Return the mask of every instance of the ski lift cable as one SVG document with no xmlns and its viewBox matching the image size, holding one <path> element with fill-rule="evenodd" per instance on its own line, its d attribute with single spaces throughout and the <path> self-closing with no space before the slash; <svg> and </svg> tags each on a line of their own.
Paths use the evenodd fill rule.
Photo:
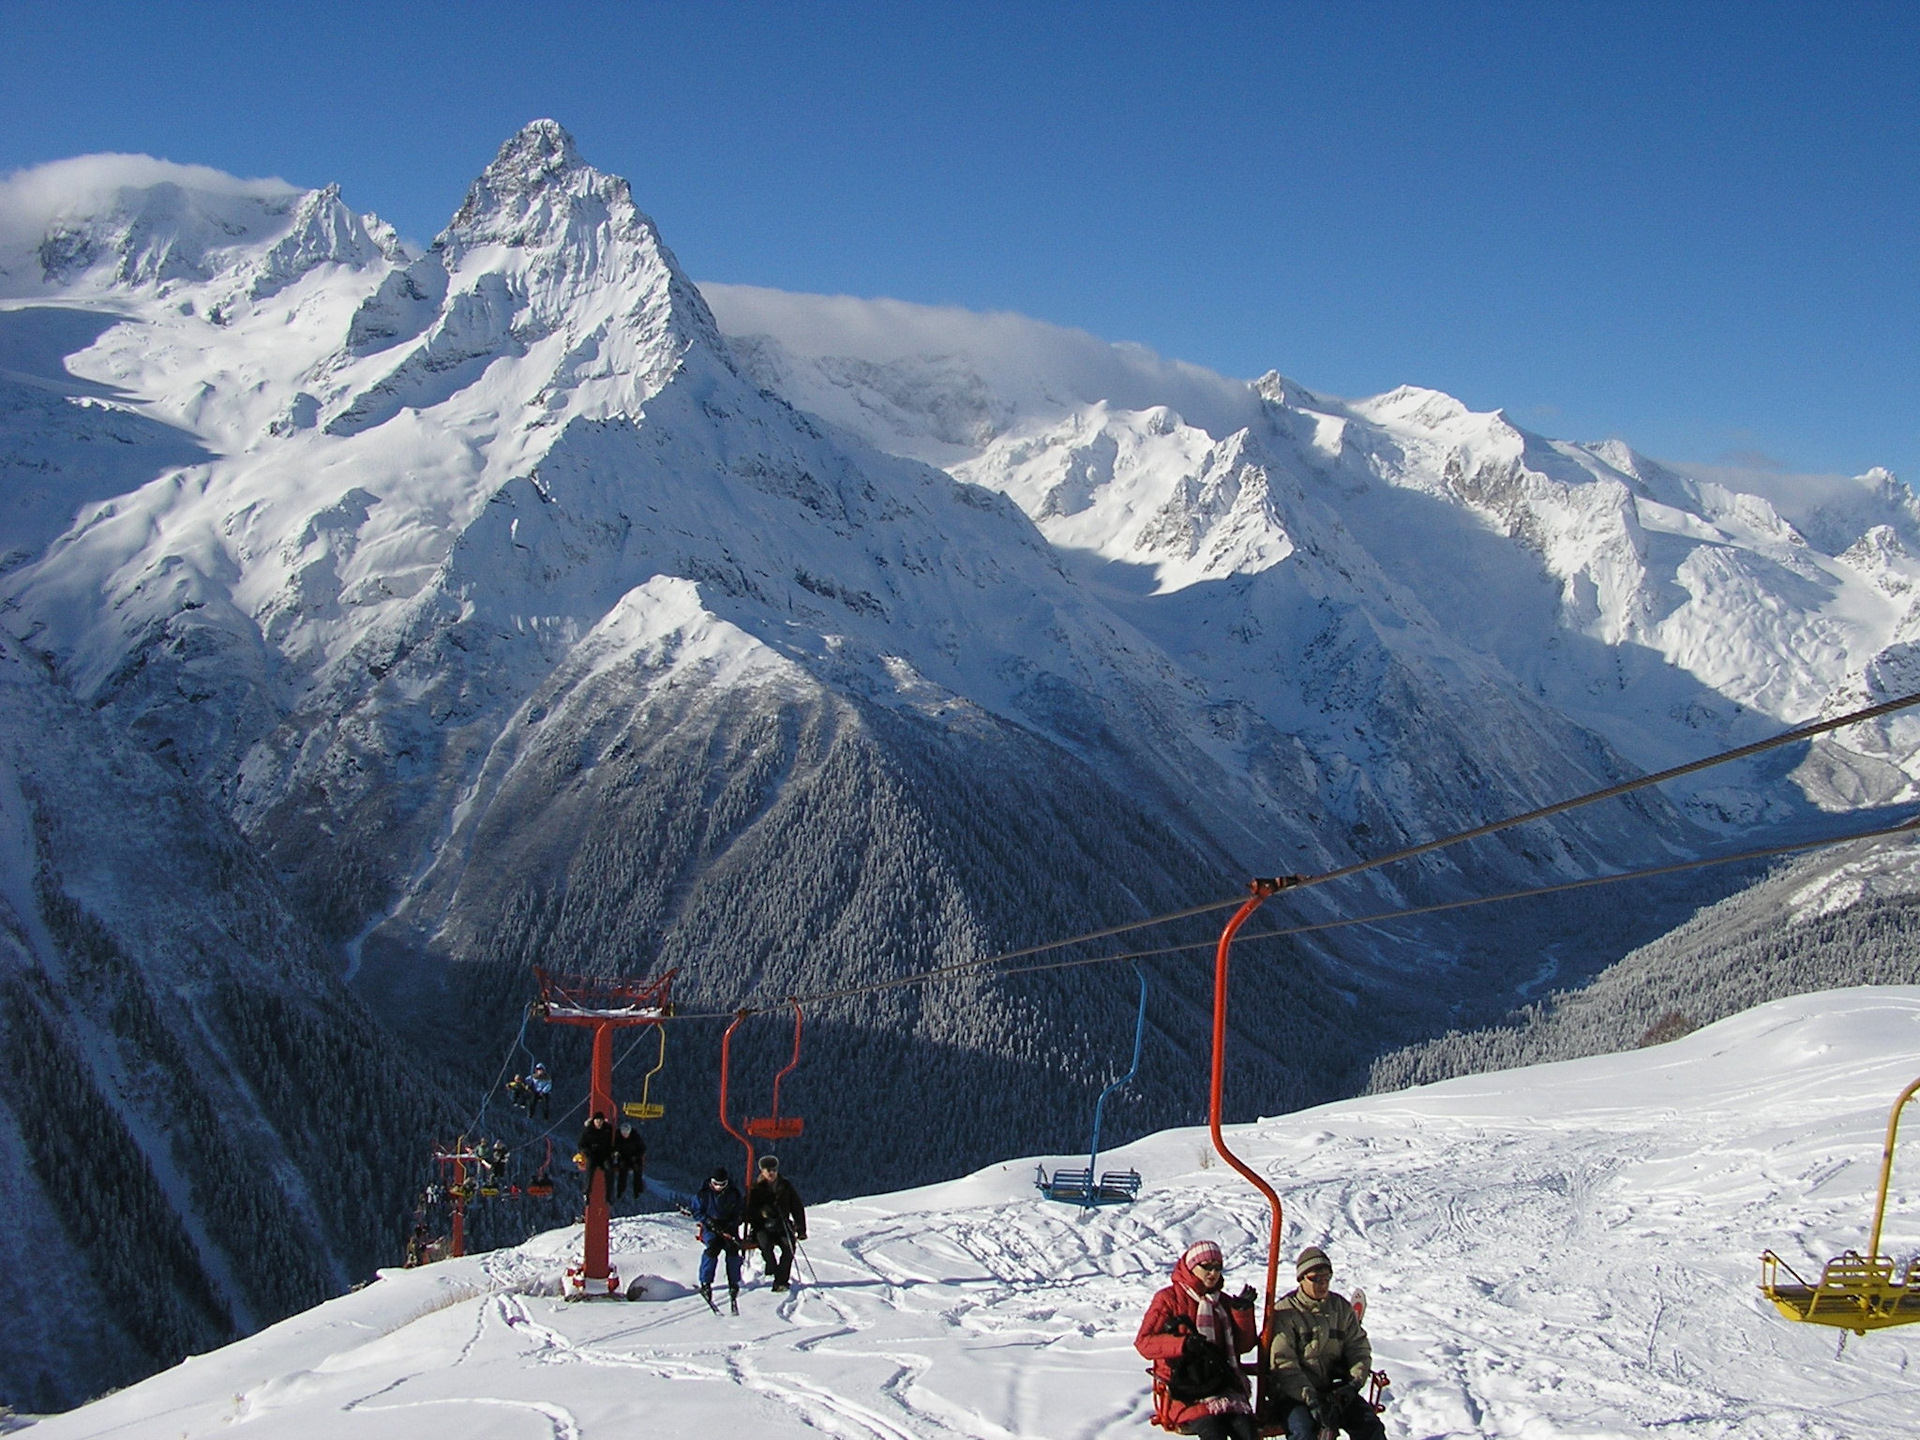
<svg viewBox="0 0 1920 1440">
<path fill-rule="evenodd" d="M 515 1041 L 510 1045 L 499 1072 L 483 1097 L 480 1107 L 466 1127 L 466 1133 L 475 1133 L 489 1106 L 495 1091 L 499 1089 L 512 1063 L 516 1049 L 525 1049 L 524 1036 L 531 1013 L 530 1009 L 523 1012 L 523 1018 Z"/>
<path fill-rule="evenodd" d="M 1344 927 L 1378 924 L 1435 913 L 1536 897 L 1713 867 L 1753 861 L 1920 832 L 1920 815 L 1895 824 L 1848 834 L 1799 841 L 1727 855 L 1704 857 L 1486 896 L 1478 896 L 1358 916 L 1311 922 L 1278 929 L 1245 932 L 1240 938 L 1247 941 L 1287 937 Z M 795 997 L 809 1005 L 957 978 L 1005 956 L 959 963 L 927 972 Z M 1216 941 L 1206 941 L 997 969 L 990 973 L 1003 977 L 1212 950 Z M 673 1017 L 682 1020 L 733 1019 L 740 1010 L 721 1013 L 694 1013 Z M 1017 958 L 1035 953 L 1030 950 L 1014 953 Z"/>
<path fill-rule="evenodd" d="M 1298 889 L 1328 883 L 1646 788 L 1890 714 L 1920 704 L 1919 691 L 1726 751 L 1489 823 L 1314 875 L 1284 877 L 1280 889 Z M 731 1019 L 742 1012 L 756 1015 L 798 1000 L 809 1004 L 945 979 L 1022 958 L 1239 906 L 1245 897 L 1237 896 L 1055 940 L 962 961 L 872 985 L 791 997 L 766 1003 L 679 1017 L 686 1019 Z M 1623 876 L 1595 877 L 1594 883 L 1604 883 Z M 1456 901 L 1433 909 L 1459 908 Z M 1789 853 L 1795 846 L 1770 853 Z M 1704 864 L 1732 863 L 1713 859 Z M 1414 909 L 1406 914 L 1431 913 Z M 1690 862 L 1679 868 L 1698 868 Z"/>
<path fill-rule="evenodd" d="M 1378 924 L 1437 912 L 1481 906 L 1612 884 L 1841 846 L 1850 843 L 1920 833 L 1920 815 L 1900 823 L 1878 829 L 1758 849 L 1732 855 L 1708 857 L 1487 896 L 1473 897 L 1367 915 L 1314 922 L 1278 929 L 1242 932 L 1238 938 L 1242 942 L 1293 936 L 1349 926 Z M 1136 960 L 1213 949 L 1217 941 L 1204 942 L 1022 966 L 993 972 L 998 976 L 1029 974 L 1128 960 Z"/>
</svg>

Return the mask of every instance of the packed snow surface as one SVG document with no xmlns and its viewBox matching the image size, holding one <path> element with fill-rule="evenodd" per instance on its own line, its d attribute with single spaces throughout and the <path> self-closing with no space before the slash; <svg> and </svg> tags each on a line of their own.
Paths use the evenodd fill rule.
<svg viewBox="0 0 1920 1440">
<path fill-rule="evenodd" d="M 1393 1375 L 1389 1434 L 1417 1436 L 1911 1437 L 1920 1386 L 1907 1372 L 1918 1346 L 1900 1329 L 1857 1338 L 1782 1321 L 1756 1293 L 1759 1252 L 1770 1245 L 1802 1272 L 1864 1241 L 1888 1104 L 1920 1068 L 1920 988 L 1853 989 L 1775 1002 L 1654 1049 L 1482 1076 L 1328 1106 L 1232 1129 L 1231 1144 L 1275 1182 L 1287 1202 L 1287 1252 L 1318 1242 L 1334 1254 L 1337 1288 L 1365 1287 L 1376 1362 Z M 752 1282 L 738 1318 L 713 1315 L 689 1288 L 697 1252 L 688 1222 L 667 1215 L 616 1222 L 615 1257 L 622 1276 L 648 1276 L 658 1303 L 569 1305 L 556 1297 L 560 1268 L 578 1253 L 578 1229 L 548 1233 L 519 1248 L 401 1273 L 36 1428 L 46 1438 L 262 1434 L 285 1440 L 460 1434 L 467 1438 L 747 1433 L 758 1436 L 1098 1438 L 1146 1433 L 1150 1404 L 1133 1328 L 1184 1244 L 1211 1236 L 1228 1246 L 1230 1287 L 1259 1279 L 1267 1221 L 1263 1203 L 1215 1158 L 1200 1129 L 1154 1135 L 1108 1157 L 1146 1175 L 1139 1203 L 1090 1215 L 1036 1199 L 1030 1162 L 1002 1165 L 949 1184 L 815 1208 L 798 1290 L 780 1297 Z M 1900 1155 L 1883 1249 L 1902 1261 L 1920 1246 L 1920 1157 Z"/>
</svg>

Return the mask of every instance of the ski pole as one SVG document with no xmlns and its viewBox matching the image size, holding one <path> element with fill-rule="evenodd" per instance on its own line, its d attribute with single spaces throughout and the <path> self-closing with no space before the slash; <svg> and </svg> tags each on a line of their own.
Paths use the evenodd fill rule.
<svg viewBox="0 0 1920 1440">
<path fill-rule="evenodd" d="M 817 1288 L 819 1284 L 816 1274 L 810 1260 L 805 1253 L 803 1243 L 795 1240 L 795 1250 L 805 1265 L 809 1276 L 810 1284 Z"/>
</svg>

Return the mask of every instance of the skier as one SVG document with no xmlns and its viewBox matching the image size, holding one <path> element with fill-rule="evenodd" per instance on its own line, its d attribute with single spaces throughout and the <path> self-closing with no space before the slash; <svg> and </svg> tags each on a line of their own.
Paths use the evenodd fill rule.
<svg viewBox="0 0 1920 1440">
<path fill-rule="evenodd" d="M 1348 1299 L 1330 1290 L 1333 1267 L 1324 1249 L 1311 1245 L 1300 1252 L 1296 1265 L 1298 1287 L 1275 1305 L 1270 1375 L 1290 1406 L 1284 1416 L 1290 1440 L 1310 1440 L 1342 1430 L 1354 1440 L 1384 1440 L 1384 1426 L 1363 1395 L 1372 1371 L 1372 1352 L 1366 1332 Z"/>
<path fill-rule="evenodd" d="M 718 1258 L 724 1251 L 731 1311 L 738 1315 L 738 1293 L 741 1286 L 742 1246 L 739 1233 L 743 1214 L 743 1197 L 723 1166 L 714 1171 L 707 1185 L 694 1200 L 692 1212 L 699 1224 L 699 1235 L 704 1247 L 697 1274 L 700 1292 L 709 1305 L 717 1311 L 712 1292 Z"/>
<path fill-rule="evenodd" d="M 536 1063 L 527 1080 L 530 1096 L 528 1107 L 529 1120 L 538 1117 L 551 1118 L 551 1099 L 553 1083 L 543 1063 Z"/>
<path fill-rule="evenodd" d="M 772 1155 L 759 1160 L 758 1174 L 749 1189 L 746 1200 L 746 1222 L 753 1241 L 759 1249 L 765 1270 L 771 1277 L 771 1291 L 788 1291 L 796 1246 L 807 1237 L 804 1207 L 793 1184 L 779 1173 L 779 1160 Z"/>
<path fill-rule="evenodd" d="M 635 1199 L 643 1193 L 643 1171 L 646 1148 L 645 1142 L 631 1119 L 622 1119 L 613 1143 L 614 1198 L 623 1198 L 630 1178 Z"/>
<path fill-rule="evenodd" d="M 596 1171 L 604 1177 L 603 1198 L 611 1199 L 614 1147 L 614 1131 L 604 1112 L 595 1111 L 586 1127 L 582 1131 L 577 1144 L 577 1149 L 584 1171 L 584 1195 L 591 1201 Z"/>
<path fill-rule="evenodd" d="M 1251 1390 L 1237 1357 L 1260 1343 L 1254 1312 L 1255 1292 L 1248 1285 L 1235 1297 L 1224 1296 L 1222 1248 L 1211 1240 L 1189 1244 L 1174 1267 L 1171 1284 L 1154 1295 L 1135 1338 L 1136 1351 L 1153 1362 L 1154 1423 L 1168 1430 L 1209 1440 L 1258 1440 Z"/>
</svg>

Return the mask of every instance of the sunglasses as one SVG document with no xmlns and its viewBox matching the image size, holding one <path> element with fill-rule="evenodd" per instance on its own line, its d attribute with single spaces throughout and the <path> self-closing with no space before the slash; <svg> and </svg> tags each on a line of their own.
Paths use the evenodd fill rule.
<svg viewBox="0 0 1920 1440">
<path fill-rule="evenodd" d="M 1220 1262 L 1196 1262 L 1190 1267 L 1196 1271 L 1200 1270 L 1219 1271 L 1223 1268 Z"/>
</svg>

